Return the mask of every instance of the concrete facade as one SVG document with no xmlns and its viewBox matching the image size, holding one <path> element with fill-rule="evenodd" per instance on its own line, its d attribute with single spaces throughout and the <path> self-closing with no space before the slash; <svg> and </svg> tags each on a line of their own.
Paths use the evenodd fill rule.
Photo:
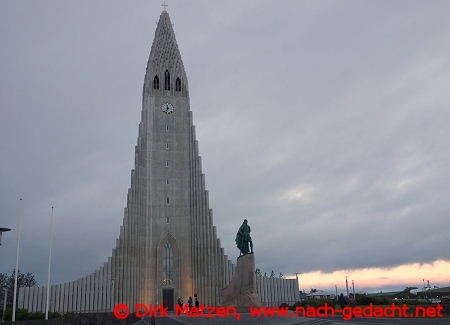
<svg viewBox="0 0 450 325">
<path fill-rule="evenodd" d="M 213 223 L 213 214 L 209 206 L 208 192 L 205 188 L 205 175 L 203 174 L 190 104 L 187 78 L 168 13 L 163 10 L 158 23 L 145 74 L 143 91 L 142 112 L 135 152 L 135 165 L 131 173 L 131 186 L 128 191 L 127 206 L 124 211 L 123 224 L 112 255 L 104 265 L 90 275 L 67 283 L 51 286 L 51 311 L 66 312 L 88 312 L 111 311 L 116 304 L 125 302 L 133 313 L 136 304 L 174 304 L 179 297 L 185 301 L 196 292 L 202 304 L 216 306 L 221 304 L 220 292 L 231 280 L 236 268 L 225 254 Z M 30 311 L 44 311 L 46 289 L 35 287 L 19 289 L 19 308 L 26 308 Z M 274 284 L 263 283 L 258 286 L 273 294 Z M 283 282 L 285 286 L 291 286 L 291 282 Z M 296 300 L 293 295 L 290 300 Z"/>
</svg>

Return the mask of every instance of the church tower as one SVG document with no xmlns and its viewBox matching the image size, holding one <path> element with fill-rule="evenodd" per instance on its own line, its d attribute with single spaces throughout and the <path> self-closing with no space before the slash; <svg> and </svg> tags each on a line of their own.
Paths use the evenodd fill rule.
<svg viewBox="0 0 450 325">
<path fill-rule="evenodd" d="M 135 154 L 135 166 L 131 176 L 131 187 L 128 192 L 127 206 L 116 247 L 112 255 L 113 275 L 115 279 L 115 303 L 125 302 L 132 306 L 136 303 L 163 303 L 171 306 L 179 297 L 185 301 L 196 292 L 203 304 L 219 305 L 220 290 L 223 286 L 223 265 L 224 258 L 212 219 L 212 212 L 209 208 L 208 193 L 205 189 L 205 179 L 201 169 L 201 163 L 190 109 L 188 83 L 183 63 L 168 13 L 164 10 L 161 15 L 157 26 L 144 80 L 142 108 L 142 120 L 139 126 L 139 133 Z"/>
<path fill-rule="evenodd" d="M 162 304 L 172 310 L 178 297 L 187 302 L 188 297 L 197 294 L 201 303 L 207 306 L 219 306 L 221 302 L 221 290 L 229 284 L 233 277 L 235 268 L 222 248 L 213 223 L 212 211 L 209 207 L 208 193 L 205 189 L 205 177 L 202 170 L 189 99 L 188 81 L 168 12 L 163 10 L 156 29 L 144 79 L 141 119 L 135 151 L 135 166 L 131 173 L 131 186 L 128 191 L 126 207 L 120 233 L 108 262 L 89 275 L 69 282 L 50 286 L 50 311 L 62 313 L 112 311 L 117 304 L 126 304 L 132 314 L 137 304 Z M 298 281 L 290 279 L 281 279 L 257 276 L 257 289 L 264 305 L 278 305 L 281 301 L 293 303 L 298 300 Z M 32 312 L 43 312 L 46 305 L 46 287 L 21 287 L 19 291 L 18 308 L 25 308 Z"/>
</svg>

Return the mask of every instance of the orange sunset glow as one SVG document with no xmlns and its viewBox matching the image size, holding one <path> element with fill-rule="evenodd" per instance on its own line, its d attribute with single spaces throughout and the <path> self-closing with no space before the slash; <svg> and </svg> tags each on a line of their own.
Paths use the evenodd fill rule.
<svg viewBox="0 0 450 325">
<path fill-rule="evenodd" d="M 332 273 L 323 273 L 319 271 L 306 273 L 298 275 L 300 287 L 300 289 L 309 292 L 310 288 L 332 292 L 335 292 L 335 284 L 338 288 L 338 292 L 343 292 L 345 287 L 345 276 L 348 276 L 349 288 L 353 279 L 356 292 L 364 291 L 371 292 L 390 291 L 394 287 L 398 287 L 398 291 L 408 286 L 415 286 L 419 288 L 423 287 L 423 280 L 429 281 L 431 286 L 437 286 L 439 287 L 450 286 L 450 261 L 438 260 L 429 264 L 421 264 L 417 263 L 401 265 L 393 268 L 368 268 L 353 270 L 339 270 Z"/>
</svg>

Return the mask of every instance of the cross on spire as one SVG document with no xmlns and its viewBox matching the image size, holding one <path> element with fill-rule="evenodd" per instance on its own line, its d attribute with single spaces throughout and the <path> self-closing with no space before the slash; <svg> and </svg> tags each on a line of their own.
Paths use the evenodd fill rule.
<svg viewBox="0 0 450 325">
<path fill-rule="evenodd" d="M 165 1 L 162 5 L 164 8 L 164 12 L 166 12 L 166 7 L 169 5 L 165 4 Z"/>
</svg>

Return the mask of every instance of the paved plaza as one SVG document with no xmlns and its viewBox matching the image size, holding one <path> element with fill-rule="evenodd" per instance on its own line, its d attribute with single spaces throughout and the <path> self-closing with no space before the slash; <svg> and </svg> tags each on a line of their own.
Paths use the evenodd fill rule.
<svg viewBox="0 0 450 325">
<path fill-rule="evenodd" d="M 279 324 L 294 325 L 298 324 L 313 325 L 340 325 L 349 324 L 372 325 L 404 325 L 408 324 L 419 325 L 427 325 L 450 324 L 450 318 L 418 318 L 414 319 L 398 318 L 391 319 L 385 318 L 370 318 L 360 317 L 349 320 L 343 320 L 342 316 L 337 316 L 333 318 L 315 318 L 295 317 L 295 313 L 291 313 L 289 317 L 259 317 L 261 318 L 252 317 L 248 314 L 241 314 L 239 321 L 233 317 L 219 318 L 196 318 L 181 316 L 176 317 L 174 313 L 169 313 L 170 317 L 154 318 L 154 325 L 180 325 L 185 324 L 212 325 L 216 324 L 221 325 L 246 324 Z M 152 320 L 146 317 L 134 324 L 139 325 L 148 325 L 152 324 Z"/>
</svg>

